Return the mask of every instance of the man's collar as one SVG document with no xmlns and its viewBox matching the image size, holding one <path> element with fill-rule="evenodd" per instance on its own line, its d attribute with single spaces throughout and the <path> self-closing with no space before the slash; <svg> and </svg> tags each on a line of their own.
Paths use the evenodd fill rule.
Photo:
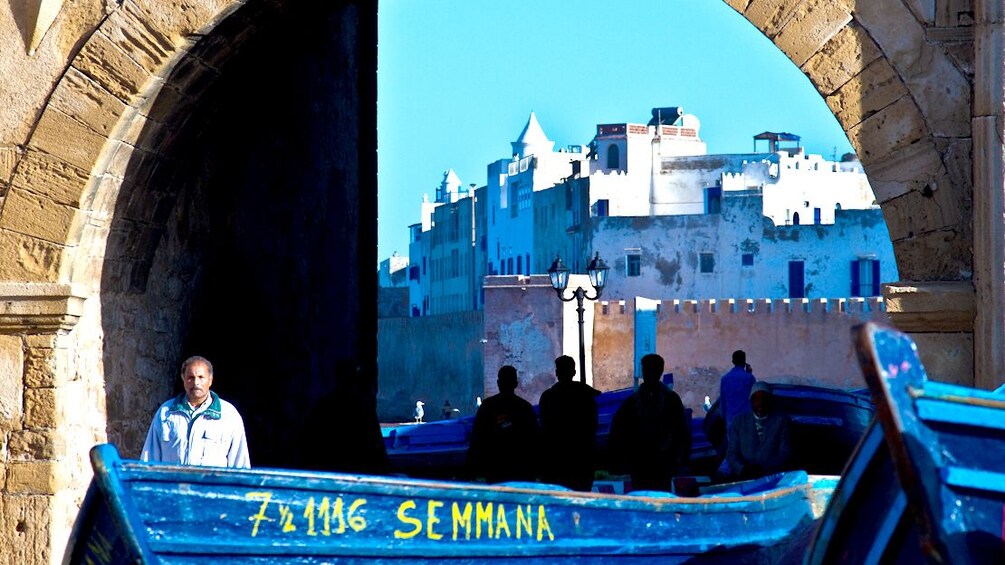
<svg viewBox="0 0 1005 565">
<path fill-rule="evenodd" d="M 201 413 L 210 419 L 220 419 L 222 415 L 222 408 L 219 396 L 214 392 L 210 390 L 210 405 Z M 183 392 L 175 399 L 170 408 L 171 411 L 177 411 L 182 412 L 191 416 L 194 410 L 188 402 L 186 394 Z"/>
</svg>

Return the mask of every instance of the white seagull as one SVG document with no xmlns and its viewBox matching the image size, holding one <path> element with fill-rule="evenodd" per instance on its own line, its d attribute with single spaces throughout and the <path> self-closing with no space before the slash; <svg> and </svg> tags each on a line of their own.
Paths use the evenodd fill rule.
<svg viewBox="0 0 1005 565">
<path fill-rule="evenodd" d="M 424 416 L 424 410 L 423 408 L 424 404 L 421 400 L 417 400 L 415 408 L 413 414 L 415 418 L 416 423 L 421 423 Z"/>
</svg>

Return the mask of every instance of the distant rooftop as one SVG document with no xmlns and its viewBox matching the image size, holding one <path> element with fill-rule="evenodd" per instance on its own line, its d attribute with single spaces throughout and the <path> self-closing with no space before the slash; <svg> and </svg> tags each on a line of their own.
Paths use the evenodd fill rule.
<svg viewBox="0 0 1005 565">
<path fill-rule="evenodd" d="M 766 131 L 754 136 L 754 152 L 757 153 L 757 142 L 763 140 L 768 141 L 768 153 L 774 153 L 779 150 L 799 150 L 801 146 L 801 137 L 797 135 L 786 132 L 770 132 Z M 787 148 L 780 145 L 784 142 L 794 143 L 795 145 Z"/>
</svg>

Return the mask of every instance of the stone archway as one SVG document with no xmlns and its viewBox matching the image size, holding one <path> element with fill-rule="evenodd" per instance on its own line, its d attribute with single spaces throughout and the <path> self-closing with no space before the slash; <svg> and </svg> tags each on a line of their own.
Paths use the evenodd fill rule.
<svg viewBox="0 0 1005 565">
<path fill-rule="evenodd" d="M 125 316 L 108 302 L 150 313 L 170 300 L 169 294 L 145 302 L 129 297 L 129 291 L 146 288 L 150 271 L 180 281 L 182 271 L 155 266 L 186 256 L 184 244 L 157 256 L 161 240 L 179 236 L 178 195 L 161 189 L 169 162 L 158 150 L 186 138 L 184 108 L 195 108 L 237 46 L 299 2 L 220 0 L 124 0 L 121 4 L 86 2 L 65 5 L 48 36 L 0 26 L 2 45 L 30 44 L 30 54 L 0 54 L 0 70 L 16 65 L 28 102 L 0 110 L 1 122 L 18 126 L 0 134 L 0 423 L 3 484 L 0 493 L 0 543 L 12 563 L 57 560 L 87 479 L 86 448 L 111 434 L 136 434 L 135 429 L 108 429 L 107 398 L 122 405 L 132 389 L 131 371 L 147 376 L 158 370 L 136 369 L 141 362 L 166 362 L 183 348 L 177 332 L 171 350 L 114 366 L 121 359 L 103 341 L 122 341 L 129 332 L 113 330 L 121 320 L 138 321 L 143 315 Z M 827 101 L 860 154 L 890 227 L 902 280 L 887 291 L 891 318 L 918 337 L 924 352 L 943 352 L 925 362 L 983 386 L 991 386 L 1003 368 L 1003 262 L 1002 179 L 1002 18 L 993 2 L 958 0 L 879 2 L 865 0 L 724 0 L 772 40 L 808 76 Z M 347 33 L 338 40 L 355 84 L 340 95 L 356 155 L 348 174 L 361 218 L 376 218 L 370 185 L 375 183 L 375 4 L 347 1 L 330 3 L 345 19 Z M 352 329 L 361 361 L 373 363 L 375 316 L 367 314 L 373 285 L 373 223 L 358 225 L 349 301 L 360 304 Z M 148 336 L 182 324 L 170 317 L 143 328 Z M 107 375 L 119 375 L 120 393 L 105 391 Z M 147 407 L 140 405 L 114 417 L 123 424 Z M 142 349 L 155 349 L 156 340 L 147 340 Z"/>
<path fill-rule="evenodd" d="M 989 34 L 989 28 L 974 27 L 970 4 L 946 0 L 922 2 L 723 0 L 771 39 L 807 76 L 839 120 L 862 161 L 887 222 L 902 280 L 884 289 L 891 320 L 914 335 L 929 371 L 945 380 L 990 387 L 1002 370 L 1000 320 L 991 324 L 974 304 L 1001 305 L 1001 272 L 975 291 L 974 282 L 988 266 L 991 251 L 973 238 L 980 219 L 987 227 L 995 211 L 975 205 L 981 191 L 974 192 L 974 171 L 986 170 L 986 163 L 977 163 L 971 124 L 975 83 L 993 91 L 996 84 L 982 84 L 982 60 L 975 61 L 973 29 Z M 983 54 L 994 61 L 998 54 Z"/>
<path fill-rule="evenodd" d="M 58 560 L 90 474 L 86 453 L 91 445 L 110 439 L 123 442 L 126 453 L 135 456 L 152 408 L 170 393 L 177 360 L 196 349 L 218 357 L 234 376 L 226 394 L 249 401 L 268 398 L 268 410 L 248 409 L 248 427 L 256 426 L 255 413 L 269 413 L 274 421 L 261 418 L 259 464 L 292 466 L 305 398 L 332 389 L 337 361 L 357 359 L 370 376 L 375 364 L 375 275 L 367 249 L 375 248 L 375 192 L 361 189 L 360 178 L 375 178 L 375 11 L 347 2 L 321 4 L 257 0 L 234 2 L 126 2 L 81 37 L 23 144 L 0 153 L 11 172 L 0 212 L 0 282 L 6 307 L 0 315 L 3 374 L 0 398 L 4 447 L 0 542 L 13 562 Z M 202 164 L 235 161 L 224 145 L 257 151 L 261 174 L 272 174 L 262 139 L 273 135 L 288 140 L 282 119 L 302 119 L 310 137 L 274 154 L 297 168 L 293 180 L 257 179 L 248 171 L 226 171 Z M 255 82 L 256 64 L 280 81 L 283 62 L 313 66 L 284 76 L 298 78 L 280 116 L 245 102 L 242 88 L 283 94 L 283 87 Z M 276 378 L 278 364 L 293 374 L 283 376 L 287 402 L 273 389 L 264 394 L 253 391 L 269 377 Z M 269 349 L 279 331 L 253 327 L 264 319 L 291 336 Z M 268 189 L 280 190 L 294 205 L 266 201 Z M 328 430 L 317 430 L 330 447 L 338 451 L 341 443 Z M 321 101 L 294 96 L 315 89 L 331 96 Z M 304 59 L 312 31 L 324 43 Z M 235 140 L 221 139 L 227 127 L 243 126 Z M 243 177 L 245 194 L 228 181 L 229 174 Z M 192 147 L 215 153 L 204 162 Z M 245 116 L 226 115 L 233 107 L 243 108 Z M 306 252 L 289 251 L 302 243 Z"/>
</svg>

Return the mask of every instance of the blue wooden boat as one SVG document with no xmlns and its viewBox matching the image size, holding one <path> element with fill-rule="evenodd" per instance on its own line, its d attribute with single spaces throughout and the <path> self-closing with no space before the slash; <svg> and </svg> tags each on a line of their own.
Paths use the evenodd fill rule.
<svg viewBox="0 0 1005 565">
<path fill-rule="evenodd" d="M 812 474 L 835 475 L 840 473 L 872 419 L 874 408 L 867 394 L 862 391 L 848 391 L 801 385 L 775 384 L 773 388 L 778 410 L 788 415 L 792 421 L 793 466 Z M 461 476 L 470 439 L 473 416 L 420 424 L 405 424 L 383 429 L 385 444 L 392 470 L 411 476 L 430 478 L 456 478 Z M 605 468 L 607 440 L 613 415 L 622 402 L 633 392 L 632 387 L 601 393 L 597 398 L 598 408 L 598 429 L 597 433 L 598 467 Z M 692 474 L 711 475 L 718 466 L 720 458 L 703 429 L 703 417 L 691 418 L 692 439 L 691 470 Z M 714 408 L 708 415 L 714 417 Z"/>
<path fill-rule="evenodd" d="M 865 436 L 837 488 L 811 544 L 807 563 L 884 563 L 888 562 L 983 563 L 1005 561 L 1005 395 L 928 380 L 914 344 L 907 335 L 872 324 L 856 327 L 853 336 L 862 369 L 877 406 L 877 421 Z"/>
<path fill-rule="evenodd" d="M 72 532 L 63 563 L 216 563 L 225 560 L 243 563 L 332 563 L 336 562 L 419 563 L 446 561 L 457 563 L 526 563 L 528 558 L 580 563 L 647 562 L 773 563 L 799 558 L 812 526 L 820 492 L 834 486 L 810 481 L 804 472 L 785 473 L 752 481 L 719 486 L 700 497 L 678 498 L 666 493 L 639 493 L 630 496 L 581 493 L 535 484 L 488 485 L 281 470 L 249 470 L 161 465 L 121 460 L 113 445 L 99 445 L 90 452 L 95 475 Z"/>
</svg>

